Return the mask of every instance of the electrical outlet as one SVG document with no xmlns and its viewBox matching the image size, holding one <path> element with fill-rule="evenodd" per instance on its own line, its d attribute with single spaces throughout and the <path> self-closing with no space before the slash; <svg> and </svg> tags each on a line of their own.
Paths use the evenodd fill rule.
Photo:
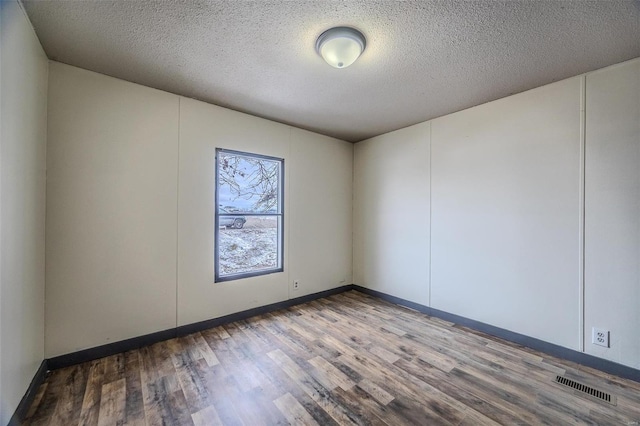
<svg viewBox="0 0 640 426">
<path fill-rule="evenodd" d="M 592 342 L 593 344 L 605 347 L 610 347 L 610 332 L 607 330 L 601 328 L 593 327 L 592 332 Z"/>
<path fill-rule="evenodd" d="M 294 290 L 298 290 L 299 288 L 299 280 L 294 280 L 293 283 L 293 288 Z"/>
</svg>

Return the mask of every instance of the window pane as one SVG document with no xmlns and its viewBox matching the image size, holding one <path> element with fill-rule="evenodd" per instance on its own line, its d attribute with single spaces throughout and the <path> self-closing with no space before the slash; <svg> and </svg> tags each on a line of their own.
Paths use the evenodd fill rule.
<svg viewBox="0 0 640 426">
<path fill-rule="evenodd" d="M 279 188 L 281 169 L 281 161 L 227 152 L 218 152 L 218 208 L 220 214 L 231 213 L 280 213 Z"/>
<path fill-rule="evenodd" d="M 223 276 L 244 273 L 251 273 L 280 268 L 280 234 L 279 230 L 281 221 L 279 216 L 220 216 L 219 243 L 219 275 Z"/>
<path fill-rule="evenodd" d="M 282 271 L 283 236 L 282 187 L 284 160 L 247 153 L 216 149 L 216 205 L 215 278 L 216 282 Z"/>
</svg>

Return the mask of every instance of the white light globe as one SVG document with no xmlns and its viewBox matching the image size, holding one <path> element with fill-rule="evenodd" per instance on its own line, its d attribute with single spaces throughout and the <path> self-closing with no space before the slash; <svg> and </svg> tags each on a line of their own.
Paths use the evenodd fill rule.
<svg viewBox="0 0 640 426">
<path fill-rule="evenodd" d="M 335 68 L 343 68 L 347 67 L 355 62 L 364 50 L 366 42 L 363 35 L 358 31 L 352 28 L 346 27 L 337 27 L 328 30 L 321 34 L 316 43 L 316 50 L 328 64 Z"/>
</svg>

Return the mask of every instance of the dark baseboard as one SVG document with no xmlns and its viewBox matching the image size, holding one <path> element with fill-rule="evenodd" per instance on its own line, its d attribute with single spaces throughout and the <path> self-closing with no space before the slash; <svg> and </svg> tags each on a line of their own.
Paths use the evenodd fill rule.
<svg viewBox="0 0 640 426">
<path fill-rule="evenodd" d="M 170 329 L 107 344 L 51 358 L 48 361 L 49 370 L 54 370 L 86 362 L 150 345 L 176 337 L 175 328 Z"/>
<path fill-rule="evenodd" d="M 8 426 L 18 426 L 22 424 L 22 420 L 25 418 L 32 403 L 39 387 L 45 380 L 48 369 L 48 361 L 44 359 L 35 374 L 27 390 L 22 398 L 8 424 Z"/>
<path fill-rule="evenodd" d="M 562 359 L 570 361 L 640 383 L 640 370 L 557 345 L 481 322 L 426 306 L 357 285 L 352 285 L 353 289 L 395 304 L 407 307 L 425 314 L 435 317 L 521 345 Z"/>
<path fill-rule="evenodd" d="M 201 331 L 211 328 L 271 312 L 351 290 L 352 285 L 347 285 L 336 288 L 283 301 L 208 320 L 182 326 L 108 344 L 63 355 L 48 359 L 48 369 L 54 370 L 140 348 L 146 346 L 163 341 Z"/>
<path fill-rule="evenodd" d="M 212 328 L 222 325 L 283 309 L 333 295 L 354 289 L 352 285 L 346 285 L 340 287 L 304 296 L 250 309 L 240 312 L 231 314 L 221 317 L 181 326 L 176 329 L 177 336 L 182 336 Z"/>
</svg>

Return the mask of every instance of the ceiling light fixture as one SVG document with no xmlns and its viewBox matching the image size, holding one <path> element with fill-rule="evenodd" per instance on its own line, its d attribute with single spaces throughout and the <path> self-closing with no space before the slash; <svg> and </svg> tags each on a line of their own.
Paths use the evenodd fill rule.
<svg viewBox="0 0 640 426">
<path fill-rule="evenodd" d="M 366 46 L 366 41 L 364 35 L 359 31 L 353 28 L 347 27 L 334 27 L 322 33 L 318 38 L 316 44 L 316 50 L 330 66 L 337 68 L 345 68 L 354 63 L 362 53 Z"/>
</svg>

